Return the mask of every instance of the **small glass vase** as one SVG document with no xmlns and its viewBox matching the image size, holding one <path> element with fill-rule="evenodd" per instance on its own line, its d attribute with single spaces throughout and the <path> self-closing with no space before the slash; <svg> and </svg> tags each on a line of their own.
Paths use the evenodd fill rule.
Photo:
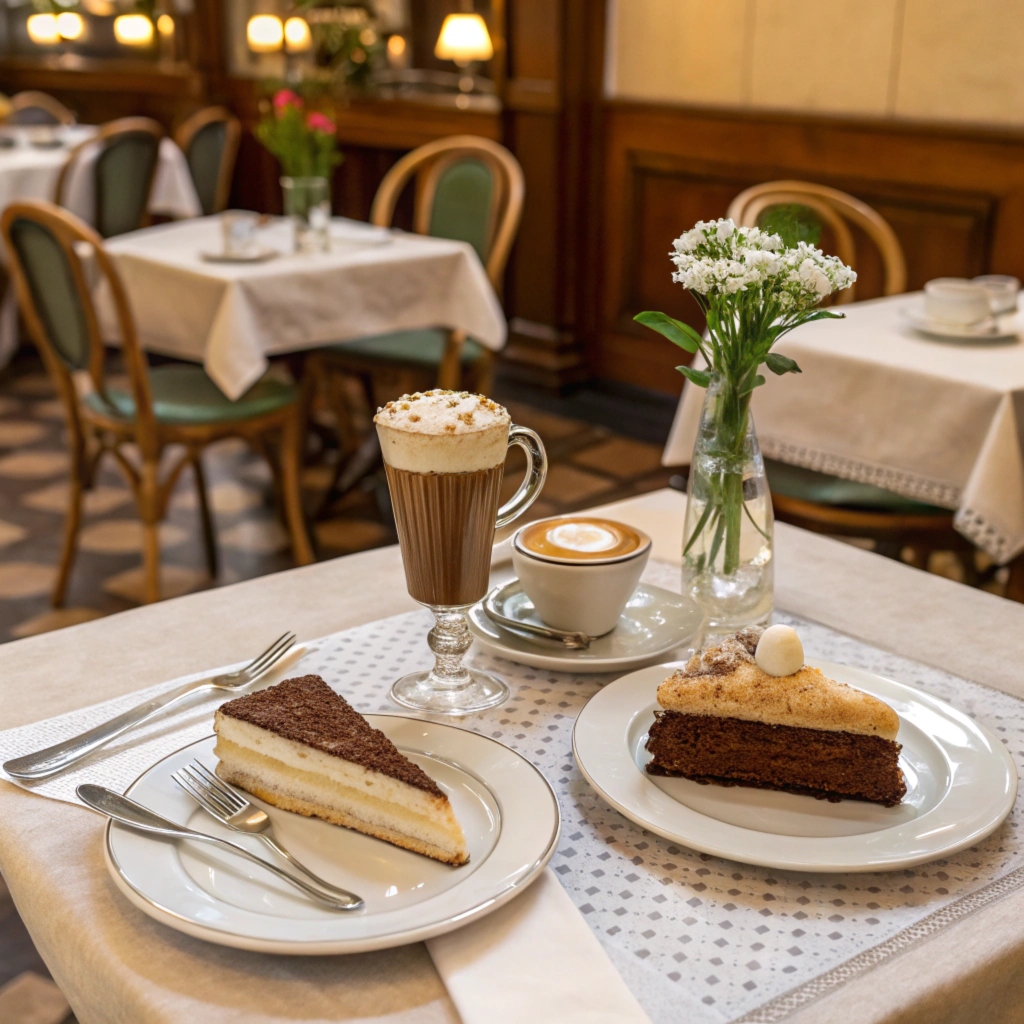
<svg viewBox="0 0 1024 1024">
<path fill-rule="evenodd" d="M 294 251 L 300 253 L 328 252 L 330 247 L 329 225 L 331 212 L 330 183 L 327 177 L 293 177 L 284 176 L 279 180 L 283 191 L 284 212 L 292 221 L 294 228 Z"/>
<path fill-rule="evenodd" d="M 689 593 L 706 614 L 708 635 L 729 633 L 747 626 L 766 623 L 773 609 L 773 511 L 765 470 L 749 407 L 751 394 L 741 394 L 738 384 L 716 375 L 708 386 L 690 468 L 683 542 L 683 593 Z"/>
</svg>

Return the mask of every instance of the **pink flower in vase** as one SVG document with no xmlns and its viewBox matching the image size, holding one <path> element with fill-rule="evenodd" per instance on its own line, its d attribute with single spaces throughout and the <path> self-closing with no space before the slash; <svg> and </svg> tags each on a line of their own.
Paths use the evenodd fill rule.
<svg viewBox="0 0 1024 1024">
<path fill-rule="evenodd" d="M 306 121 L 307 127 L 312 131 L 325 133 L 331 135 L 336 134 L 336 125 L 331 119 L 322 113 L 318 112 L 310 112 L 307 116 Z"/>
<path fill-rule="evenodd" d="M 287 109 L 291 107 L 298 109 L 302 109 L 302 100 L 293 90 L 283 89 L 277 92 L 273 98 L 273 106 L 276 114 L 280 115 Z"/>
</svg>

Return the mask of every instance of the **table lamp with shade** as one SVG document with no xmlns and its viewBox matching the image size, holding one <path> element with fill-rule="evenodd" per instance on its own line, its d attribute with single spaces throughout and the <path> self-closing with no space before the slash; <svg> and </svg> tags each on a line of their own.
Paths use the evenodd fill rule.
<svg viewBox="0 0 1024 1024">
<path fill-rule="evenodd" d="M 470 69 L 475 62 L 489 60 L 493 57 L 494 49 L 486 24 L 481 15 L 473 13 L 457 13 L 446 15 L 434 51 L 435 56 L 439 59 L 453 61 L 463 72 L 459 79 L 460 93 L 471 93 L 474 88 L 474 79 Z"/>
</svg>

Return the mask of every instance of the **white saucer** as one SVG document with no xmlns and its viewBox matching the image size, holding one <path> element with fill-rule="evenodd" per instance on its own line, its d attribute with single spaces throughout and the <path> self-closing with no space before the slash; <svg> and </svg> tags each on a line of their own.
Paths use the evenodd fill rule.
<svg viewBox="0 0 1024 1024">
<path fill-rule="evenodd" d="M 539 638 L 532 640 L 505 629 L 491 620 L 484 611 L 482 603 L 475 605 L 468 614 L 470 628 L 481 647 L 489 653 L 527 665 L 560 671 L 605 673 L 620 672 L 663 661 L 675 650 L 700 646 L 704 615 L 693 599 L 641 582 L 627 604 L 616 628 L 610 633 L 595 639 L 587 650 L 572 650 L 555 641 Z M 498 610 L 508 617 L 543 625 L 517 578 L 500 589 L 495 598 Z"/>
<path fill-rule="evenodd" d="M 500 907 L 534 880 L 551 857 L 559 836 L 560 820 L 556 797 L 541 773 L 523 757 L 494 740 L 448 725 L 390 715 L 367 715 L 367 721 L 387 734 L 405 754 L 426 770 L 448 795 L 470 848 L 470 863 L 457 869 L 362 834 L 253 801 L 270 813 L 280 841 L 315 873 L 364 897 L 366 908 L 353 912 L 332 912 L 304 898 L 297 890 L 230 852 L 187 841 L 164 840 L 109 822 L 105 847 L 108 868 L 119 889 L 147 915 L 186 934 L 222 945 L 264 952 L 308 955 L 363 952 L 402 945 L 451 931 Z M 212 735 L 171 754 L 143 773 L 126 791 L 132 798 L 180 824 L 247 843 L 261 858 L 274 856 L 258 839 L 230 832 L 204 812 L 171 780 L 172 773 L 195 758 L 215 766 Z"/>
<path fill-rule="evenodd" d="M 261 247 L 244 253 L 230 254 L 223 252 L 200 252 L 201 259 L 206 262 L 213 263 L 241 264 L 266 262 L 280 255 L 278 250 L 268 247 Z"/>
<path fill-rule="evenodd" d="M 655 691 L 668 674 L 666 667 L 647 668 L 614 681 L 592 697 L 576 720 L 573 736 L 574 755 L 582 773 L 608 803 L 642 827 L 695 850 L 749 864 L 813 872 L 865 872 L 908 867 L 948 855 L 980 841 L 1000 825 L 1013 807 L 1017 786 L 1017 769 L 1005 746 L 961 712 L 915 688 L 854 668 L 815 660 L 825 674 L 881 698 L 900 714 L 901 766 L 909 789 L 900 806 L 891 808 L 854 800 L 831 803 L 808 796 L 742 787 L 703 786 L 687 779 L 648 776 L 643 769 L 649 757 L 644 747 L 656 708 Z"/>
<path fill-rule="evenodd" d="M 922 306 L 902 309 L 902 313 L 911 326 L 922 333 L 932 337 L 966 341 L 1003 341 L 1018 338 L 1018 325 L 1015 311 L 990 318 L 975 325 L 956 325 L 930 319 L 925 313 Z"/>
</svg>

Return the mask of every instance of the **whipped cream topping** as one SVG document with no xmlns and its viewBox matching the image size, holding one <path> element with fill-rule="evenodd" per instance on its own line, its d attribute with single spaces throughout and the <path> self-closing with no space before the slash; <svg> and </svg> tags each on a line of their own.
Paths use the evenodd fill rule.
<svg viewBox="0 0 1024 1024">
<path fill-rule="evenodd" d="M 758 642 L 755 653 L 755 660 L 758 667 L 769 676 L 778 677 L 793 675 L 804 666 L 804 650 L 798 634 L 792 627 L 780 624 L 776 624 L 765 629 Z"/>
<path fill-rule="evenodd" d="M 485 396 L 462 392 L 433 390 L 404 396 L 379 409 L 374 419 L 385 462 L 393 468 L 417 473 L 451 473 L 474 472 L 493 468 L 505 461 L 508 434 L 511 421 L 507 409 Z"/>
</svg>

